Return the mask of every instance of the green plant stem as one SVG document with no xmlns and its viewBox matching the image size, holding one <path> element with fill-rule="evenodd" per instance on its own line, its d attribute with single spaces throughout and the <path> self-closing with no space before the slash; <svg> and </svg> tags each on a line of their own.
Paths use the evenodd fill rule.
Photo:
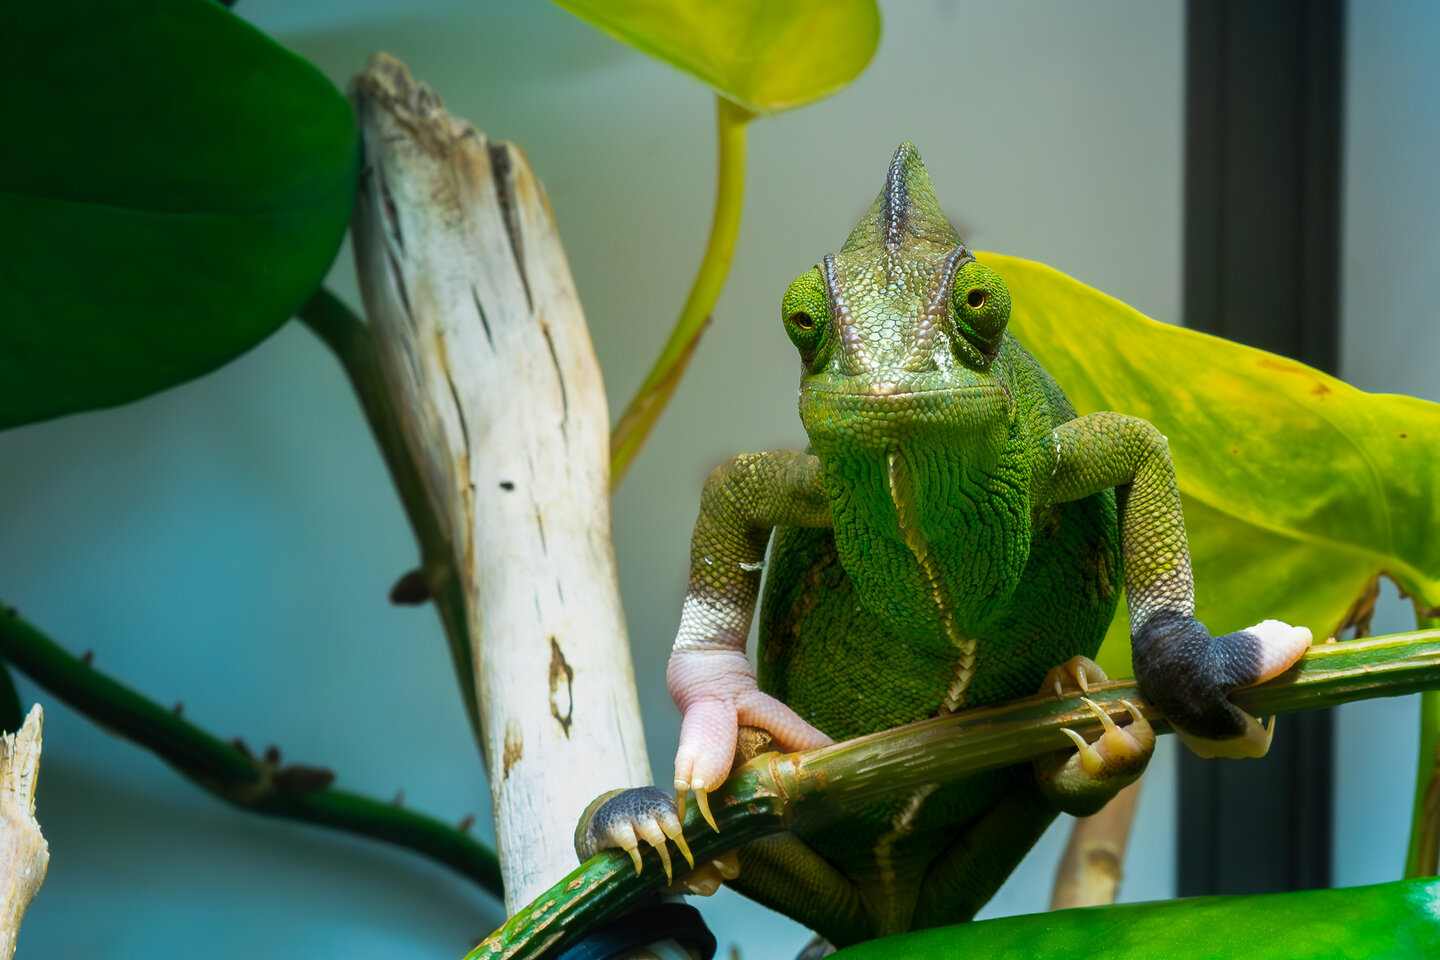
<svg viewBox="0 0 1440 960">
<path fill-rule="evenodd" d="M 718 160 L 716 201 L 708 243 L 693 285 L 672 333 L 655 364 L 617 422 L 611 436 L 611 489 L 617 487 L 678 385 L 721 292 L 732 261 L 741 218 L 744 190 L 747 125 L 755 114 L 732 101 L 717 95 Z"/>
<path fill-rule="evenodd" d="M 431 505 L 422 476 L 401 432 L 368 327 L 331 292 L 321 287 L 298 311 L 298 318 L 328 346 L 340 362 L 354 389 L 420 546 L 425 585 L 445 630 L 466 711 L 477 745 L 484 749 L 462 582 L 457 575 L 452 546 L 443 531 Z"/>
<path fill-rule="evenodd" d="M 966 711 L 797 754 L 766 754 L 739 768 L 709 800 L 721 831 L 711 832 L 692 803 L 684 830 L 698 863 L 750 840 L 786 828 L 802 833 L 870 802 L 900 796 L 924 784 L 949 782 L 987 770 L 1025 762 L 1066 747 L 1062 726 L 1094 739 L 1101 733 L 1101 722 L 1075 697 L 1063 699 L 1044 695 Z M 1291 670 L 1263 685 L 1233 692 L 1232 702 L 1257 717 L 1328 707 L 1353 700 L 1440 688 L 1440 629 L 1315 646 Z M 643 875 L 636 877 L 625 855 L 615 850 L 594 857 L 519 912 L 467 956 L 467 960 L 528 960 L 563 948 L 587 930 L 641 896 L 656 891 L 666 883 L 655 852 L 647 853 Z M 1140 700 L 1134 681 L 1124 679 L 1093 687 L 1088 695 L 1118 719 L 1125 715 L 1121 699 Z M 1152 706 L 1143 711 L 1158 732 L 1169 732 L 1169 726 Z"/>
<path fill-rule="evenodd" d="M 1420 734 L 1411 829 L 1404 877 L 1409 878 L 1433 876 L 1440 872 L 1440 691 L 1428 690 L 1421 693 Z M 1417 610 L 1417 627 L 1421 629 L 1440 628 L 1440 618 L 1425 617 Z"/>
<path fill-rule="evenodd" d="M 498 897 L 504 895 L 496 853 L 461 830 L 394 804 L 323 786 L 334 778 L 325 770 L 303 767 L 277 767 L 277 763 L 255 758 L 237 744 L 224 741 L 91 668 L 9 610 L 0 610 L 0 657 L 92 721 L 154 753 L 175 770 L 219 798 L 239 808 L 266 815 L 304 821 L 404 847 L 443 863 Z"/>
</svg>

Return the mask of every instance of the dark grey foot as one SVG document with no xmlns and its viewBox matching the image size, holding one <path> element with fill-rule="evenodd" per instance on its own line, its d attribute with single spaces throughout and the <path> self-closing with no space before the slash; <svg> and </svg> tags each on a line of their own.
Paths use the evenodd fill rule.
<svg viewBox="0 0 1440 960">
<path fill-rule="evenodd" d="M 659 857 L 668 880 L 674 880 L 670 853 L 666 841 L 672 842 L 690 867 L 673 888 L 677 892 L 710 895 L 726 880 L 734 879 L 738 874 L 738 860 L 733 851 L 697 867 L 683 835 L 682 826 L 674 798 L 668 793 L 652 786 L 611 791 L 599 797 L 586 808 L 575 831 L 575 849 L 582 863 L 603 850 L 622 849 L 630 856 L 637 875 L 641 874 L 643 866 L 640 844 L 645 843 L 654 848 Z"/>
<path fill-rule="evenodd" d="M 1203 624 L 1190 617 L 1161 612 L 1150 617 L 1132 638 L 1133 661 L 1141 693 L 1164 712 L 1178 736 L 1201 757 L 1260 757 L 1267 752 L 1274 724 L 1267 730 L 1259 721 L 1228 702 L 1229 691 L 1263 682 L 1283 672 L 1294 663 L 1311 643 L 1310 630 L 1269 619 L 1245 630 L 1212 638 Z"/>
</svg>

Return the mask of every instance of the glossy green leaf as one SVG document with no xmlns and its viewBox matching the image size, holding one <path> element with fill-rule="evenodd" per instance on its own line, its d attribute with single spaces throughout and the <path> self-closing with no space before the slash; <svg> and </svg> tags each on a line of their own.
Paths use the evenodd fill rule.
<svg viewBox="0 0 1440 960">
<path fill-rule="evenodd" d="M 0 427 L 126 402 L 202 374 L 253 346 L 283 323 L 319 283 L 339 246 L 352 204 L 358 167 L 358 134 L 347 101 L 315 67 L 288 52 L 212 0 L 55 0 L 11 6 L 0 39 L 0 112 L 8 130 L 0 168 Z"/>
<path fill-rule="evenodd" d="M 1151 420 L 1168 438 L 1182 495 L 1196 581 L 1197 616 L 1218 635 L 1272 617 L 1310 627 L 1320 641 L 1336 630 L 1372 578 L 1383 571 L 1427 607 L 1440 607 L 1440 475 L 1434 464 L 1440 445 L 1440 405 L 1405 396 L 1369 394 L 1297 362 L 1198 332 L 1152 321 L 1118 301 L 1041 264 L 987 253 L 982 259 L 1002 274 L 1013 294 L 1012 330 L 1067 392 L 1081 414 L 1109 409 Z M 1101 663 L 1113 674 L 1129 675 L 1128 620 L 1117 615 Z"/>
<path fill-rule="evenodd" d="M 868 941 L 836 953 L 836 960 L 949 960 L 959 957 L 981 957 L 991 960 L 1281 960 L 1296 958 L 1362 958 L 1394 960 L 1440 956 L 1440 881 L 1433 878 L 1363 887 L 1251 896 L 1214 897 L 1069 910 L 961 924 Z"/>
<path fill-rule="evenodd" d="M 845 86 L 867 66 L 878 45 L 881 18 L 873 0 L 554 0 L 560 6 L 620 40 L 693 75 L 727 97 L 758 113 L 776 113 L 818 100 Z"/>
</svg>

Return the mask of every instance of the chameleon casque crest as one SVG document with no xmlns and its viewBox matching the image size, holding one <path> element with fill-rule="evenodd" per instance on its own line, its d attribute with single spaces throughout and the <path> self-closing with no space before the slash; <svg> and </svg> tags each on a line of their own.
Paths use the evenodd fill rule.
<svg viewBox="0 0 1440 960">
<path fill-rule="evenodd" d="M 907 142 L 896 151 L 880 194 L 842 247 L 794 281 L 784 293 L 781 319 L 803 362 L 799 407 L 811 449 L 741 454 L 710 474 L 691 545 L 690 579 L 666 681 L 684 717 L 674 776 L 681 803 L 692 790 L 709 820 L 706 796 L 730 770 L 741 726 L 765 731 L 741 753 L 803 749 L 1042 690 L 1070 697 L 1104 676 L 1092 662 L 1124 588 L 1129 607 L 1136 678 L 1189 746 L 1204 756 L 1259 756 L 1268 748 L 1269 733 L 1226 699 L 1229 690 L 1276 676 L 1303 654 L 1311 633 L 1273 620 L 1214 639 L 1194 617 L 1193 584 L 1178 495 L 1165 438 L 1148 422 L 1109 411 L 1079 418 L 1060 388 L 1007 329 L 1012 299 L 1002 277 L 975 259 L 944 215 L 916 149 Z M 918 790 L 805 833 L 773 835 L 740 848 L 734 888 L 811 926 L 836 946 L 896 931 L 967 920 L 987 901 L 1059 811 L 1088 815 L 1141 774 L 1153 748 L 1153 731 L 1133 708 L 1133 720 L 1091 744 L 1071 733 L 1076 746 L 1049 759 Z M 638 866 L 637 839 L 659 846 L 681 835 L 675 802 L 653 787 L 598 797 L 576 830 L 581 859 L 609 846 L 629 849 Z M 755 667 L 744 651 L 769 547 Z"/>
</svg>

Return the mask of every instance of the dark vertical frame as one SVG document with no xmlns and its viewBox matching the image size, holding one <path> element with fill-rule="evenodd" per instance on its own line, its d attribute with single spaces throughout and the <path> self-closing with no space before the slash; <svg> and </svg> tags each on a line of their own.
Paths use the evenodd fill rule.
<svg viewBox="0 0 1440 960">
<path fill-rule="evenodd" d="M 1337 365 L 1340 264 L 1339 223 L 1344 0 L 1187 0 L 1184 280 L 1184 320 L 1188 326 L 1286 355 L 1334 373 Z M 1185 751 L 1180 766 L 1180 836 L 1178 888 L 1180 895 L 1263 892 L 1329 886 L 1331 869 L 1332 772 L 1332 716 L 1327 712 L 1282 718 L 1269 755 L 1261 761 L 1202 761 Z"/>
</svg>

